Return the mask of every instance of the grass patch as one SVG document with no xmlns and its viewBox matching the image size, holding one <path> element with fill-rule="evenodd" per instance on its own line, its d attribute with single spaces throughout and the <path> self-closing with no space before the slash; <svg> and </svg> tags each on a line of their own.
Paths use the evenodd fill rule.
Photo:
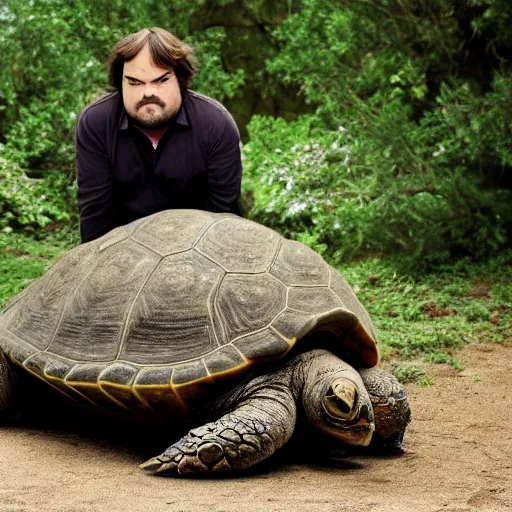
<svg viewBox="0 0 512 512">
<path fill-rule="evenodd" d="M 394 368 L 392 372 L 399 381 L 403 383 L 417 382 L 422 379 L 426 376 L 424 370 L 416 366 L 408 364 L 403 364 Z"/>
<path fill-rule="evenodd" d="M 417 384 L 420 386 L 425 387 L 429 387 L 434 385 L 435 383 L 434 379 L 430 376 L 425 376 L 425 377 L 417 381 Z"/>
<path fill-rule="evenodd" d="M 483 263 L 478 263 L 462 260 L 451 266 L 444 266 L 423 275 L 411 275 L 399 272 L 400 264 L 391 259 L 385 260 L 374 259 L 366 260 L 339 268 L 354 288 L 359 298 L 369 311 L 379 331 L 383 358 L 399 357 L 408 359 L 420 356 L 435 363 L 447 363 L 459 370 L 463 367 L 453 356 L 454 350 L 468 343 L 503 342 L 512 340 L 512 251 L 508 250 Z"/>
<path fill-rule="evenodd" d="M 392 260 L 369 259 L 338 268 L 353 287 L 362 303 L 367 307 L 380 333 L 379 344 L 384 359 L 397 358 L 404 360 L 420 357 L 435 363 L 449 364 L 458 370 L 464 369 L 454 356 L 454 350 L 470 342 L 504 342 L 512 339 L 512 251 L 507 251 L 484 263 L 472 263 L 464 259 L 451 266 L 445 266 L 422 276 L 413 276 L 399 271 L 400 265 Z M 0 234 L 0 308 L 30 282 L 42 274 L 47 266 L 64 250 L 78 242 L 58 238 L 39 241 L 17 234 Z M 403 380 L 428 381 L 428 377 L 415 373 L 414 369 L 397 370 Z"/>
<path fill-rule="evenodd" d="M 0 309 L 2 307 L 33 280 L 43 274 L 48 265 L 67 248 L 71 244 L 63 240 L 51 239 L 40 241 L 18 234 L 8 233 L 0 233 Z"/>
</svg>

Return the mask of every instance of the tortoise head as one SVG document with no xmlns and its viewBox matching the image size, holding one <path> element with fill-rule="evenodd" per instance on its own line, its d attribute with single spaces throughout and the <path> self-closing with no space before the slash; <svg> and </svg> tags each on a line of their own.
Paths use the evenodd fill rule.
<svg viewBox="0 0 512 512">
<path fill-rule="evenodd" d="M 375 427 L 374 422 L 373 410 L 370 398 L 357 371 L 339 358 L 325 351 L 316 350 L 311 352 L 317 354 L 316 358 L 311 360 L 308 370 L 304 376 L 304 384 L 302 390 L 302 403 L 308 422 L 321 431 L 349 445 L 366 446 L 370 444 Z"/>
<path fill-rule="evenodd" d="M 365 393 L 361 393 L 360 386 L 352 380 L 345 378 L 339 378 L 334 380 L 321 400 L 323 422 L 319 426 L 320 430 L 348 444 L 358 446 L 367 446 L 371 441 L 375 427 L 372 407 L 369 398 Z"/>
</svg>

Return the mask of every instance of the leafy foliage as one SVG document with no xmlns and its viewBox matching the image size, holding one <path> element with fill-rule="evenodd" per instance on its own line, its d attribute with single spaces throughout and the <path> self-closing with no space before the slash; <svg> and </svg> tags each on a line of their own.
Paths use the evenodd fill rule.
<svg viewBox="0 0 512 512">
<path fill-rule="evenodd" d="M 505 245 L 512 221 L 510 169 L 512 165 L 512 69 L 509 61 L 498 55 L 512 49 L 512 43 L 502 18 L 512 14 L 502 1 L 474 1 L 464 10 L 451 0 L 428 2 L 366 0 L 362 2 L 340 1 L 335 7 L 325 0 L 302 0 L 298 9 L 274 32 L 281 49 L 269 63 L 269 69 L 279 81 L 300 85 L 307 100 L 316 106 L 315 117 L 289 124 L 255 118 L 248 127 L 252 138 L 246 151 L 248 177 L 245 188 L 254 198 L 253 217 L 298 238 L 304 239 L 338 261 L 359 253 L 404 252 L 419 262 L 438 261 L 460 254 L 483 256 Z M 472 67 L 461 61 L 461 49 L 469 56 Z M 304 122 L 311 128 L 304 136 Z"/>
<path fill-rule="evenodd" d="M 70 206 L 74 201 L 74 190 L 65 175 L 56 173 L 49 174 L 41 179 L 30 178 L 21 168 L 0 157 L 0 230 L 7 232 L 23 229 L 35 233 L 48 226 L 49 224 L 72 220 L 72 216 L 69 212 L 73 210 Z"/>
<path fill-rule="evenodd" d="M 18 233 L 10 233 L 0 232 L 0 310 L 12 298 L 35 279 L 42 275 L 47 267 L 65 248 L 69 248 L 69 244 L 58 243 L 54 240 L 36 241 L 32 238 Z"/>
<path fill-rule="evenodd" d="M 311 245 L 335 262 L 364 255 L 403 252 L 422 266 L 467 254 L 483 257 L 507 244 L 512 230 L 512 121 L 512 41 L 510 35 L 512 8 L 509 0 L 373 0 L 353 1 L 302 0 L 272 3 L 264 0 L 189 2 L 178 0 L 169 4 L 147 0 L 130 4 L 120 1 L 10 0 L 0 8 L 0 152 L 5 166 L 18 169 L 16 176 L 44 178 L 33 183 L 23 178 L 14 194 L 12 177 L 1 182 L 2 226 L 17 229 L 67 222 L 77 205 L 67 200 L 74 167 L 73 132 L 79 112 L 106 84 L 105 64 L 112 45 L 125 35 L 146 26 L 168 27 L 195 47 L 202 69 L 194 85 L 200 90 L 219 99 L 243 101 L 244 85 L 259 77 L 263 96 L 290 86 L 298 87 L 313 112 L 289 124 L 279 119 L 256 117 L 249 123 L 250 142 L 244 147 L 245 169 L 244 187 L 251 217 Z M 236 51 L 221 25 L 195 19 L 217 9 L 242 10 L 232 20 L 257 21 L 261 33 L 273 38 L 274 50 L 266 48 L 249 70 L 229 69 L 222 55 L 229 45 L 232 62 Z M 47 198 L 31 206 L 26 206 L 40 196 Z"/>
<path fill-rule="evenodd" d="M 280 230 L 287 236 L 306 242 L 338 264 L 360 253 L 404 252 L 422 261 L 448 258 L 450 249 L 482 256 L 490 249 L 499 247 L 506 241 L 499 215 L 506 215 L 510 199 L 506 192 L 485 191 L 464 177 L 463 169 L 451 173 L 443 166 L 431 167 L 421 175 L 396 173 L 391 167 L 389 175 L 368 164 L 368 146 L 359 138 L 355 138 L 342 127 L 335 131 L 314 130 L 315 118 L 306 116 L 294 124 L 267 118 L 254 118 L 248 126 L 252 141 L 244 147 L 245 167 L 245 191 L 252 204 L 251 214 L 254 219 Z M 439 156 L 445 153 L 439 148 Z"/>
<path fill-rule="evenodd" d="M 196 56 L 200 64 L 200 71 L 195 82 L 195 86 L 200 90 L 220 100 L 227 98 L 232 98 L 240 89 L 244 83 L 245 73 L 243 69 L 238 69 L 234 72 L 230 73 L 224 70 L 221 57 L 223 44 L 226 36 L 225 31 L 222 27 L 214 27 L 192 35 L 188 38 L 188 42 L 194 47 Z"/>
<path fill-rule="evenodd" d="M 512 307 L 505 301 L 512 282 L 512 252 L 508 250 L 484 263 L 475 264 L 468 259 L 461 259 L 454 265 L 439 266 L 436 270 L 424 275 L 405 273 L 400 270 L 401 264 L 395 259 L 380 260 L 375 258 L 343 265 L 341 271 L 352 285 L 362 303 L 367 307 L 379 330 L 384 359 L 399 354 L 402 358 L 409 359 L 422 355 L 435 362 L 446 362 L 456 367 L 459 363 L 454 358 L 455 349 L 469 342 L 507 342 L 512 334 Z"/>
</svg>

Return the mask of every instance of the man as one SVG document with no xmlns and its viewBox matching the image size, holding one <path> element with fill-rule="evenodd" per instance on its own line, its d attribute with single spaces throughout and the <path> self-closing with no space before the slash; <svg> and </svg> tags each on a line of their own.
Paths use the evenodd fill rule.
<svg viewBox="0 0 512 512">
<path fill-rule="evenodd" d="M 109 83 L 116 91 L 86 107 L 79 118 L 76 135 L 78 190 L 81 238 L 83 243 L 93 240 L 114 228 L 164 209 L 189 208 L 238 213 L 237 203 L 240 193 L 241 175 L 240 136 L 233 118 L 219 102 L 189 90 L 195 69 L 195 62 L 191 48 L 165 30 L 158 28 L 142 30 L 125 38 L 114 47 L 109 62 Z"/>
</svg>

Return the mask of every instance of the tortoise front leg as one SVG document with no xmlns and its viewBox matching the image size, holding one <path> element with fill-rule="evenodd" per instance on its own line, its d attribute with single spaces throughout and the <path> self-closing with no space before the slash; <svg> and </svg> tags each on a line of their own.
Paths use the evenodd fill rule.
<svg viewBox="0 0 512 512">
<path fill-rule="evenodd" d="M 16 381 L 14 373 L 7 360 L 4 354 L 0 351 L 0 417 L 4 416 L 14 401 L 15 397 Z"/>
<path fill-rule="evenodd" d="M 151 459 L 140 466 L 146 473 L 168 476 L 199 473 L 242 470 L 250 467 L 267 458 L 289 440 L 295 427 L 297 411 L 295 401 L 289 386 L 289 372 L 285 371 L 253 379 L 216 401 L 211 410 L 230 411 L 219 419 L 194 429 L 167 449 L 164 453 Z"/>
<path fill-rule="evenodd" d="M 294 431 L 297 417 L 297 403 L 303 409 L 310 423 L 333 437 L 355 445 L 368 445 L 374 430 L 372 405 L 358 372 L 336 356 L 324 350 L 313 350 L 296 356 L 273 371 L 239 385 L 216 401 L 207 413 L 208 418 L 222 415 L 219 420 L 194 429 L 159 456 L 152 458 L 140 467 L 149 474 L 177 475 L 194 473 L 241 470 L 251 467 L 271 455 L 289 440 Z"/>
</svg>

